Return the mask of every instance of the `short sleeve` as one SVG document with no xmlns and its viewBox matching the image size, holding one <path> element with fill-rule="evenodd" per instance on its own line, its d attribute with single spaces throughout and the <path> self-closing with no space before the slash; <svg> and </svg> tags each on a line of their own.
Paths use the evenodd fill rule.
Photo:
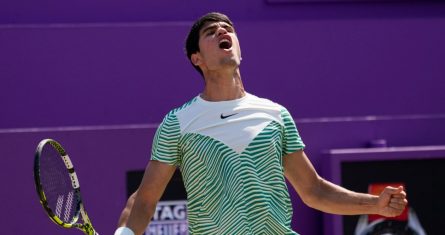
<svg viewBox="0 0 445 235">
<path fill-rule="evenodd" d="M 170 114 L 165 117 L 163 121 L 158 128 L 155 135 L 152 146 L 151 160 L 155 160 L 172 165 L 180 166 L 180 157 L 178 143 L 180 136 L 180 128 L 179 123 L 177 118 L 175 114 Z"/>
<path fill-rule="evenodd" d="M 300 136 L 294 121 L 288 110 L 284 108 L 281 112 L 281 116 L 283 121 L 283 127 L 282 148 L 282 154 L 285 155 L 289 154 L 298 150 L 304 149 L 305 145 L 302 140 Z"/>
</svg>

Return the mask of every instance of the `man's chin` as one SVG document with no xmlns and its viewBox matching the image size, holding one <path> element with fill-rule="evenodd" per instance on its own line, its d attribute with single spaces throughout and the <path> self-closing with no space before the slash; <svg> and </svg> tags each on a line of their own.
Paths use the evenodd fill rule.
<svg viewBox="0 0 445 235">
<path fill-rule="evenodd" d="M 220 62 L 221 65 L 226 66 L 231 66 L 238 67 L 240 65 L 241 61 L 239 57 L 225 57 L 227 58 L 223 58 Z"/>
</svg>

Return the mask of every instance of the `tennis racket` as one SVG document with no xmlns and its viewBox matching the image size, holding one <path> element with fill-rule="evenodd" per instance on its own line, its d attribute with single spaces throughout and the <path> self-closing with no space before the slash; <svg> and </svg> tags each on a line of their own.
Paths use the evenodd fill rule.
<svg viewBox="0 0 445 235">
<path fill-rule="evenodd" d="M 99 235 L 95 231 L 86 213 L 81 199 L 79 182 L 71 160 L 61 145 L 53 139 L 44 139 L 37 146 L 34 162 L 34 174 L 36 189 L 42 205 L 51 220 L 61 227 L 68 228 L 76 228 L 81 230 L 88 235 Z M 79 223 L 79 216 L 81 220 Z"/>
</svg>

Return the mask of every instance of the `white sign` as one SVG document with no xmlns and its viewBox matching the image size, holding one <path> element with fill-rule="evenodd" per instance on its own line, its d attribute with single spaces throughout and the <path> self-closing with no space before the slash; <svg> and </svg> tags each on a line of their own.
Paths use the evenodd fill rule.
<svg viewBox="0 0 445 235">
<path fill-rule="evenodd" d="M 162 201 L 157 204 L 156 210 L 150 223 L 145 232 L 146 235 L 188 235 L 187 209 L 186 205 L 187 201 Z"/>
</svg>

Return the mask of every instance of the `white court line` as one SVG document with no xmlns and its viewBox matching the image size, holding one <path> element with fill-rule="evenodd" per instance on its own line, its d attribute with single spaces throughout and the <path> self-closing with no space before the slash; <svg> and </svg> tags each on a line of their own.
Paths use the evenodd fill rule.
<svg viewBox="0 0 445 235">
<path fill-rule="evenodd" d="M 45 132 L 53 132 L 76 131 L 81 131 L 104 130 L 112 130 L 135 129 L 146 129 L 157 128 L 160 124 L 128 124 L 126 125 L 112 125 L 90 126 L 77 126 L 55 127 L 46 127 L 24 128 L 18 128 L 4 129 L 0 129 L 0 134 L 7 133 L 22 133 Z"/>
<path fill-rule="evenodd" d="M 414 114 L 410 115 L 398 115 L 376 116 L 361 116 L 339 117 L 330 117 L 308 118 L 296 118 L 295 121 L 297 124 L 302 123 L 319 123 L 342 122 L 357 122 L 380 121 L 405 120 L 420 120 L 441 119 L 445 119 L 445 114 Z M 24 128 L 20 128 L 0 129 L 0 134 L 7 133 L 17 133 L 50 132 L 79 131 L 104 130 L 112 130 L 135 129 L 148 129 L 157 128 L 159 125 L 159 123 L 149 123 L 147 124 L 135 124 L 113 125 L 72 126 L 58 127 L 46 127 Z"/>
<path fill-rule="evenodd" d="M 298 123 L 317 123 L 338 122 L 355 122 L 376 121 L 380 121 L 403 120 L 411 120 L 434 119 L 441 119 L 445 118 L 445 114 L 411 114 L 409 115 L 396 115 L 368 116 L 361 116 L 339 117 L 330 117 L 308 118 L 302 118 L 294 120 Z"/>
</svg>

